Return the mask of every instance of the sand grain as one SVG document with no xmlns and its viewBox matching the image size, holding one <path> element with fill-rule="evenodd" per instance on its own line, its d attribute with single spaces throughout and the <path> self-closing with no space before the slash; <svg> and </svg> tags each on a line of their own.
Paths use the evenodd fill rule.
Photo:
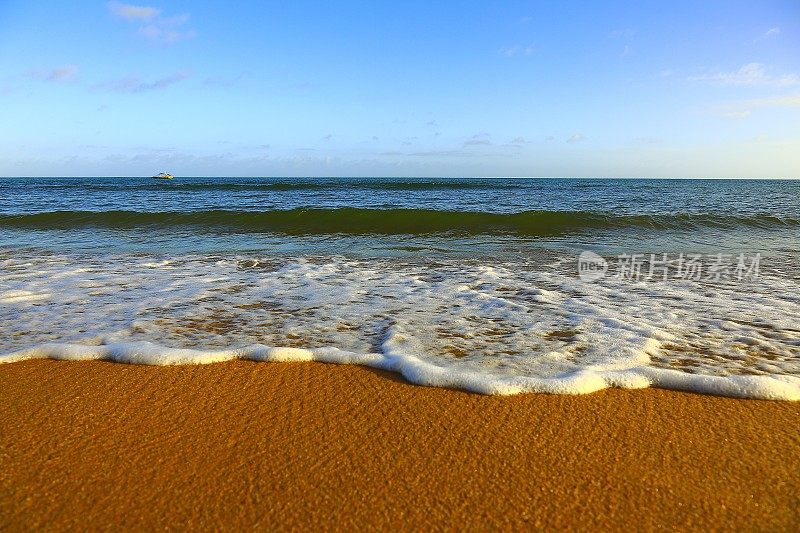
<svg viewBox="0 0 800 533">
<path fill-rule="evenodd" d="M 494 397 L 410 385 L 392 375 L 363 368 L 320 364 L 231 362 L 203 366 L 153 367 L 97 362 L 28 361 L 0 366 L 0 530 L 124 527 L 129 529 L 200 528 L 384 527 L 442 528 L 535 527 L 584 529 L 633 527 L 649 529 L 685 528 L 797 530 L 800 526 L 800 403 L 728 399 L 658 390 L 632 391 L 610 390 L 586 396 L 529 395 Z"/>
</svg>

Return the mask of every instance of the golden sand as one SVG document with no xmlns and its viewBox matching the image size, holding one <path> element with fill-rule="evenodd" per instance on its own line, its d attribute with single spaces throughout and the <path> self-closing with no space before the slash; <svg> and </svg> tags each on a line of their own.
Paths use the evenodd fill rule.
<svg viewBox="0 0 800 533">
<path fill-rule="evenodd" d="M 151 367 L 99 362 L 28 361 L 0 366 L 0 530 L 64 529 L 265 528 L 468 528 L 649 529 L 686 528 L 794 530 L 800 529 L 800 403 L 728 399 L 658 390 L 631 391 L 611 390 L 584 396 L 529 395 L 494 397 L 410 385 L 390 374 L 357 367 L 304 363 L 229 362 L 205 366 Z"/>
</svg>

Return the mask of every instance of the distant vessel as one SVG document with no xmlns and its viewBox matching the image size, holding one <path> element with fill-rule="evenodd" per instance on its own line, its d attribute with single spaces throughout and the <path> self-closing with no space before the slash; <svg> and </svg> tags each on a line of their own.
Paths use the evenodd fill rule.
<svg viewBox="0 0 800 533">
<path fill-rule="evenodd" d="M 151 177 L 154 179 L 172 179 L 175 177 L 174 176 L 170 174 L 165 172 L 162 172 L 154 176 Z"/>
</svg>

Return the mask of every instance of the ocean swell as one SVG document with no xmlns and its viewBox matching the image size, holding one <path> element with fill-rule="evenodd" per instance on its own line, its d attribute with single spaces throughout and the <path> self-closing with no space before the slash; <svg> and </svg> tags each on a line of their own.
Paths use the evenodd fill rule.
<svg viewBox="0 0 800 533">
<path fill-rule="evenodd" d="M 201 229 L 243 232 L 260 232 L 304 235 L 323 234 L 433 234 L 437 233 L 474 234 L 510 234 L 528 236 L 544 236 L 611 228 L 694 229 L 706 227 L 731 228 L 740 226 L 770 228 L 800 226 L 800 220 L 767 215 L 733 216 L 710 214 L 631 215 L 586 211 L 526 211 L 514 213 L 499 213 L 475 211 L 447 211 L 427 209 L 297 208 L 260 211 L 228 210 L 183 211 L 55 211 L 21 214 L 0 214 L 0 228 L 63 229 L 90 227 L 116 228 L 159 227 L 191 227 Z"/>
</svg>

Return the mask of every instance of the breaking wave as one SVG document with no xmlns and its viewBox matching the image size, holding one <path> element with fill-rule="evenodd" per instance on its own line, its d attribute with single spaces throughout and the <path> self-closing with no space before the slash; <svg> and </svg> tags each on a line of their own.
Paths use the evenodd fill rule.
<svg viewBox="0 0 800 533">
<path fill-rule="evenodd" d="M 514 213 L 495 213 L 476 211 L 447 211 L 427 209 L 298 208 L 261 211 L 227 210 L 173 211 L 150 212 L 121 210 L 107 211 L 54 211 L 14 215 L 0 214 L 0 227 L 48 229 L 64 229 L 86 227 L 127 228 L 144 227 L 193 227 L 243 232 L 267 232 L 291 234 L 421 234 L 444 233 L 473 234 L 513 234 L 529 236 L 542 236 L 610 228 L 695 229 L 706 227 L 731 228 L 742 226 L 764 228 L 800 226 L 800 219 L 767 215 L 736 216 L 712 214 L 631 215 L 586 211 L 526 211 Z"/>
</svg>

